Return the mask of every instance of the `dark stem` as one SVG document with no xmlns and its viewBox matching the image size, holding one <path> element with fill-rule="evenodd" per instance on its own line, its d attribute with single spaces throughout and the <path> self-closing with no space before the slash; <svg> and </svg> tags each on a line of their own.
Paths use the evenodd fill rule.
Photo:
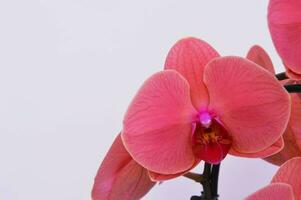
<svg viewBox="0 0 301 200">
<path fill-rule="evenodd" d="M 208 164 L 210 163 L 205 163 L 204 168 L 204 170 L 202 175 L 197 173 L 189 172 L 184 175 L 183 176 L 202 184 L 203 188 L 203 191 L 201 196 L 192 196 L 190 200 L 218 200 L 218 180 L 219 174 L 220 164 L 216 165 Z"/>
<path fill-rule="evenodd" d="M 294 84 L 290 85 L 284 85 L 285 89 L 290 93 L 301 93 L 301 84 Z"/>
<path fill-rule="evenodd" d="M 205 180 L 202 185 L 203 185 L 202 199 L 206 200 L 210 200 L 212 199 L 211 182 L 210 177 L 211 179 L 211 166 L 212 168 L 211 164 L 207 163 L 205 163 L 203 174 L 203 175 L 205 179 Z"/>
<path fill-rule="evenodd" d="M 211 178 L 212 182 L 211 185 L 212 193 L 212 197 L 217 200 L 218 196 L 218 180 L 219 176 L 220 164 L 216 165 L 213 165 L 212 170 L 212 174 Z"/>
<path fill-rule="evenodd" d="M 279 73 L 275 75 L 278 80 L 284 80 L 289 78 L 287 77 L 285 72 L 281 72 L 283 73 Z"/>
<path fill-rule="evenodd" d="M 201 184 L 205 181 L 205 177 L 203 175 L 191 172 L 189 172 L 183 175 L 183 176 L 189 179 L 194 180 L 194 181 L 199 183 Z"/>
</svg>

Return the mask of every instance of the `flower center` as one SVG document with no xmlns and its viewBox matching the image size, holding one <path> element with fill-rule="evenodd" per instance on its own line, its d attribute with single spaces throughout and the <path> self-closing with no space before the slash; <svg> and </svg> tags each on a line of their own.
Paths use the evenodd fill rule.
<svg viewBox="0 0 301 200">
<path fill-rule="evenodd" d="M 202 126 L 206 128 L 209 128 L 210 124 L 211 126 L 212 119 L 209 113 L 208 112 L 204 112 L 199 115 L 199 120 Z"/>
<path fill-rule="evenodd" d="M 204 112 L 199 114 L 199 121 L 194 125 L 196 125 L 193 137 L 193 149 L 196 157 L 207 162 L 212 164 L 216 164 L 220 163 L 220 161 L 224 159 L 231 147 L 232 140 L 230 136 L 227 131 L 219 121 L 207 112 Z"/>
</svg>

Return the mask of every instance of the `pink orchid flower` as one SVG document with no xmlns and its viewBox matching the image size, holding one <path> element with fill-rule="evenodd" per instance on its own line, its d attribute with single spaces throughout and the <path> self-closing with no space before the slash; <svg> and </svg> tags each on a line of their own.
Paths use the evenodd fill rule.
<svg viewBox="0 0 301 200">
<path fill-rule="evenodd" d="M 168 55 L 165 66 L 167 70 L 154 75 L 145 82 L 132 103 L 125 117 L 124 124 L 123 136 L 128 145 L 126 149 L 119 134 L 98 170 L 93 187 L 92 200 L 136 200 L 141 198 L 155 185 L 155 181 L 167 180 L 184 174 L 194 167 L 202 160 L 213 163 L 219 163 L 229 151 L 234 155 L 249 157 L 265 157 L 281 150 L 283 143 L 281 136 L 289 114 L 289 98 L 287 94 L 274 77 L 250 62 L 238 57 L 219 58 L 215 61 L 209 62 L 220 56 L 209 44 L 194 38 L 188 38 L 180 41 L 173 47 Z M 155 162 L 149 166 L 140 160 L 140 153 L 145 157 L 147 162 Z M 128 152 L 130 148 L 135 148 L 131 156 Z M 253 80 L 258 80 L 262 81 L 253 85 Z M 187 161 L 192 161 L 188 166 Z"/>
<path fill-rule="evenodd" d="M 160 180 L 184 174 L 202 160 L 209 163 L 216 164 L 226 157 L 228 152 L 233 155 L 248 157 L 266 157 L 280 151 L 283 146 L 283 141 L 281 136 L 284 131 L 288 121 L 290 112 L 290 99 L 288 94 L 274 76 L 254 63 L 240 57 L 219 57 L 218 53 L 208 44 L 203 41 L 193 38 L 188 38 L 179 41 L 170 51 L 167 58 L 164 71 L 154 74 L 144 83 L 134 98 L 127 111 L 124 120 L 124 126 L 121 134 L 125 147 L 136 162 L 150 171 L 150 176 L 155 180 Z"/>
<path fill-rule="evenodd" d="M 280 165 L 290 159 L 294 157 L 301 156 L 301 128 L 300 124 L 301 118 L 301 100 L 297 94 L 291 94 L 291 113 L 288 125 L 284 134 L 283 133 L 284 143 L 284 147 L 281 151 L 274 155 L 265 158 L 265 160 L 276 165 Z M 255 45 L 249 51 L 247 55 L 248 59 L 256 63 L 269 71 L 273 74 L 276 74 L 271 60 L 269 56 L 264 49 L 259 46 Z M 281 82 L 285 85 L 288 81 L 286 80 Z"/>
<path fill-rule="evenodd" d="M 301 80 L 301 58 L 300 54 L 301 50 L 301 0 L 270 0 L 268 11 L 268 23 L 271 36 L 275 46 L 278 53 L 282 59 L 285 66 L 287 70 L 287 75 L 292 79 Z"/>
<path fill-rule="evenodd" d="M 282 165 L 277 172 L 269 185 L 259 190 L 253 194 L 244 199 L 247 200 L 301 200 L 301 172 L 300 174 L 301 168 L 301 157 L 298 157 L 291 159 Z"/>
<path fill-rule="evenodd" d="M 155 182 L 151 181 L 148 174 L 148 171 L 132 159 L 125 148 L 122 142 L 121 138 L 119 134 L 115 140 L 106 156 L 101 165 L 96 176 L 94 184 L 92 191 L 92 200 L 135 200 L 142 198 L 155 184 Z"/>
</svg>

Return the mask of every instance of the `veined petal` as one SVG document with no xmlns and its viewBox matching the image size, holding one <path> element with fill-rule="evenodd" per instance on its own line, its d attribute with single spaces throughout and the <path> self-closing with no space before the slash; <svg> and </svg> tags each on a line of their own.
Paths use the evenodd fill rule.
<svg viewBox="0 0 301 200">
<path fill-rule="evenodd" d="M 295 157 L 297 158 L 293 158 L 284 163 L 279 169 L 275 175 L 272 180 L 272 183 L 286 183 L 292 186 L 295 195 L 295 199 L 298 200 L 300 200 L 301 198 L 301 173 L 300 174 L 301 168 L 301 157 Z"/>
<path fill-rule="evenodd" d="M 208 102 L 208 96 L 206 87 L 202 80 L 204 68 L 206 64 L 214 58 L 219 57 L 219 55 L 216 50 L 207 43 L 206 42 L 196 38 L 186 38 L 179 41 L 171 48 L 166 59 L 165 65 L 165 69 L 173 69 L 177 71 L 183 75 L 190 84 L 192 103 L 199 110 L 207 106 Z"/>
<path fill-rule="evenodd" d="M 255 153 L 263 150 L 272 145 L 283 133 L 286 127 L 289 118 L 290 110 L 290 99 L 289 94 L 285 91 L 283 87 L 273 75 L 252 62 L 242 58 L 236 57 L 225 57 L 218 58 L 209 63 L 204 72 L 204 81 L 207 86 L 210 98 L 210 102 L 209 109 L 216 113 L 227 129 L 233 140 L 232 146 L 237 152 L 246 153 Z"/>
<path fill-rule="evenodd" d="M 92 200 L 118 200 L 122 199 L 127 200 L 137 200 L 143 197 L 155 184 L 155 182 L 151 181 L 148 175 L 148 171 L 132 159 L 124 147 L 119 133 L 110 149 L 102 163 L 96 175 L 92 191 Z"/>
<path fill-rule="evenodd" d="M 195 159 L 192 149 L 192 135 L 193 128 L 192 121 L 196 121 L 197 113 L 191 102 L 190 95 L 190 90 L 188 82 L 177 72 L 173 70 L 166 70 L 155 74 L 146 81 L 140 89 L 128 109 L 124 119 L 124 127 L 122 136 L 125 146 L 134 159 L 140 164 L 151 171 L 164 174 L 174 174 L 179 173 L 188 169 L 195 163 Z"/>
<path fill-rule="evenodd" d="M 273 183 L 261 189 L 244 199 L 245 200 L 295 200 L 292 188 L 290 185 L 283 183 Z"/>
<path fill-rule="evenodd" d="M 291 114 L 287 129 L 283 135 L 284 143 L 285 141 L 284 147 L 281 151 L 276 154 L 270 156 L 263 159 L 271 163 L 276 165 L 280 165 L 287 161 L 288 160 L 294 157 L 301 156 L 301 128 L 299 124 L 301 120 L 301 100 L 298 95 L 299 94 L 293 94 L 292 92 L 291 97 Z M 250 59 L 250 54 L 257 54 L 255 53 L 250 53 L 253 52 L 257 52 L 263 56 L 260 57 L 264 57 L 268 56 L 264 51 L 263 49 L 261 50 L 255 46 L 251 48 L 247 57 Z M 260 61 L 257 61 L 257 64 L 267 69 L 273 74 L 275 73 L 272 65 L 268 65 L 260 64 Z M 292 84 L 296 82 L 288 79 L 280 81 L 283 85 L 288 84 Z M 256 60 L 260 60 L 262 59 L 258 59 Z M 268 66 L 272 66 L 272 68 L 270 67 Z M 266 56 L 263 55 L 266 54 Z M 252 56 L 255 57 L 257 56 Z M 252 59 L 255 60 L 257 59 Z"/>
<path fill-rule="evenodd" d="M 190 170 L 185 170 L 187 171 L 176 173 L 178 174 L 162 174 L 150 171 L 149 172 L 150 179 L 153 181 L 157 181 L 159 182 L 168 180 L 173 179 L 177 177 L 181 176 L 189 171 Z"/>
<path fill-rule="evenodd" d="M 236 156 L 252 158 L 265 158 L 272 155 L 277 154 L 284 148 L 284 144 L 285 145 L 282 137 L 279 138 L 274 144 L 261 151 L 254 153 L 241 153 L 232 148 L 229 153 L 232 155 Z"/>
<path fill-rule="evenodd" d="M 273 74 L 275 74 L 275 72 L 273 64 L 269 56 L 266 52 L 262 47 L 258 45 L 255 45 L 251 47 L 246 57 L 250 60 L 269 71 Z"/>
<path fill-rule="evenodd" d="M 280 165 L 292 158 L 295 157 L 301 156 L 301 129 L 300 125 L 301 117 L 301 100 L 298 94 L 290 94 L 291 96 L 291 111 L 290 120 L 288 124 L 288 126 L 283 136 L 284 137 L 285 147 L 278 153 L 269 157 L 265 158 L 265 160 L 271 163 L 276 165 Z M 283 81 L 283 84 L 290 84 L 291 80 L 287 81 Z"/>
<path fill-rule="evenodd" d="M 150 171 L 149 170 L 149 175 L 152 181 L 164 181 L 168 180 L 181 176 L 185 174 L 191 170 L 199 164 L 200 160 L 197 160 L 192 167 L 187 170 L 184 171 L 176 174 L 162 174 Z"/>
<path fill-rule="evenodd" d="M 275 46 L 278 53 L 282 59 L 286 67 L 293 72 L 297 74 L 301 75 L 301 59 L 300 55 L 301 49 L 301 0 L 270 0 L 268 11 L 268 22 L 271 35 Z M 288 76 L 292 75 L 288 72 Z M 290 78 L 296 78 L 295 76 L 293 77 Z"/>
<path fill-rule="evenodd" d="M 291 112 L 290 120 L 289 125 L 294 135 L 295 139 L 296 142 L 300 150 L 301 150 L 301 113 L 301 98 L 300 94 L 291 94 L 292 109 Z M 301 154 L 299 155 L 300 157 L 301 155 Z"/>
<path fill-rule="evenodd" d="M 283 136 L 285 143 L 284 147 L 281 151 L 274 155 L 264 158 L 264 160 L 276 165 L 280 165 L 287 161 L 288 160 L 294 157 L 301 156 L 301 151 L 296 142 L 296 139 L 294 135 L 291 130 L 290 126 L 288 126 Z"/>
</svg>

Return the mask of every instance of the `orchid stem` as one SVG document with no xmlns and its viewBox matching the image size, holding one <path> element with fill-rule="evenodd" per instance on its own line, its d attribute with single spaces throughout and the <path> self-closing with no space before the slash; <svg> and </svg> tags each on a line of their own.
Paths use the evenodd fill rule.
<svg viewBox="0 0 301 200">
<path fill-rule="evenodd" d="M 301 93 L 301 84 L 291 84 L 287 85 L 284 85 L 285 89 L 290 93 Z M 276 77 L 279 81 L 283 80 L 288 79 L 288 78 L 285 72 L 281 72 L 283 73 L 279 73 L 275 75 Z"/>
<path fill-rule="evenodd" d="M 206 181 L 203 182 L 202 186 L 203 186 L 202 199 L 207 200 L 211 200 L 212 196 L 211 185 L 211 179 L 210 181 L 211 175 L 211 171 L 212 165 L 208 163 L 205 163 L 203 174 L 203 177 L 204 175 Z"/>
<path fill-rule="evenodd" d="M 212 186 L 211 190 L 212 188 L 212 195 L 214 199 L 217 199 L 218 197 L 218 180 L 219 176 L 220 164 L 216 164 L 218 165 L 213 165 L 212 170 L 212 178 L 211 176 L 212 181 L 211 188 Z"/>
<path fill-rule="evenodd" d="M 301 84 L 294 84 L 290 85 L 284 85 L 285 89 L 290 93 L 301 93 Z"/>
<path fill-rule="evenodd" d="M 185 174 L 184 176 L 197 182 L 201 183 L 203 187 L 203 191 L 201 196 L 193 196 L 192 195 L 191 200 L 218 200 L 218 180 L 219 174 L 220 164 L 216 165 L 213 165 L 209 163 L 205 163 L 204 168 L 203 175 L 190 172 Z"/>
<path fill-rule="evenodd" d="M 287 77 L 285 72 L 281 72 L 283 73 L 279 73 L 275 75 L 278 80 L 284 80 L 289 78 Z"/>
<path fill-rule="evenodd" d="M 199 183 L 201 184 L 205 181 L 205 177 L 203 175 L 191 172 L 189 172 L 183 175 L 183 176 L 189 179 L 194 180 L 194 181 Z"/>
</svg>

